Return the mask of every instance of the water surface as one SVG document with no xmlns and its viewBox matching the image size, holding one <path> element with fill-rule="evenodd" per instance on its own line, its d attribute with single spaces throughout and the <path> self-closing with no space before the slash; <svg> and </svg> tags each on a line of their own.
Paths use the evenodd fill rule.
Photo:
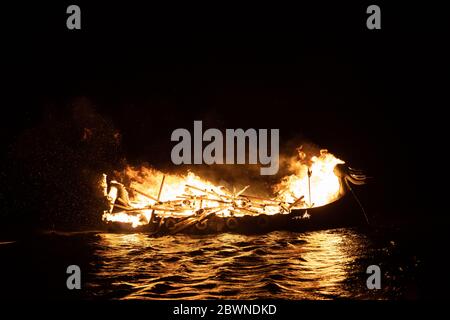
<svg viewBox="0 0 450 320">
<path fill-rule="evenodd" d="M 366 289 L 366 267 L 372 264 L 384 264 L 394 248 L 393 243 L 384 248 L 378 248 L 363 234 L 351 229 L 337 229 L 304 233 L 280 232 L 250 236 L 246 235 L 226 234 L 196 237 L 184 235 L 166 236 L 155 238 L 142 234 L 97 234 L 90 244 L 95 248 L 96 263 L 92 263 L 92 281 L 87 285 L 90 297 L 99 297 L 119 299 L 239 299 L 279 298 L 284 299 L 334 299 L 338 298 L 359 299 L 388 299 L 398 294 L 402 284 L 383 283 L 385 289 L 373 291 Z M 387 280 L 392 280 L 386 271 Z"/>
</svg>

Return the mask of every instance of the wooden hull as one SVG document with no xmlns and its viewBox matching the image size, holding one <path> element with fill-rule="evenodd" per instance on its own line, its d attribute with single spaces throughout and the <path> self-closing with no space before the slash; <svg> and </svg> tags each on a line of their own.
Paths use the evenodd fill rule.
<svg viewBox="0 0 450 320">
<path fill-rule="evenodd" d="M 197 235 L 227 232 L 246 234 L 259 234 L 279 230 L 283 230 L 299 232 L 322 229 L 335 228 L 344 226 L 359 225 L 365 222 L 360 210 L 353 198 L 347 195 L 334 202 L 324 206 L 315 208 L 293 210 L 290 214 L 261 215 L 237 217 L 221 217 L 213 214 L 206 217 L 201 216 L 186 218 L 166 218 L 162 221 L 158 218 L 154 220 L 151 224 L 134 228 L 127 224 L 114 222 L 106 224 L 109 232 L 141 232 L 159 235 L 163 235 L 180 233 Z M 310 217 L 305 219 L 305 214 Z"/>
</svg>

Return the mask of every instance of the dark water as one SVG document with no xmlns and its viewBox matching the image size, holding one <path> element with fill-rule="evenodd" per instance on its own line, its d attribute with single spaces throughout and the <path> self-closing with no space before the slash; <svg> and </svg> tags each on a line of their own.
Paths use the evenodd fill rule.
<svg viewBox="0 0 450 320">
<path fill-rule="evenodd" d="M 395 241 L 386 236 L 380 241 L 353 229 L 336 229 L 304 233 L 277 232 L 261 235 L 247 235 L 225 234 L 193 237 L 185 235 L 167 236 L 155 238 L 144 234 L 76 233 L 50 234 L 24 245 L 16 244 L 3 245 L 2 255 L 11 264 L 2 264 L 3 292 L 11 296 L 23 293 L 23 287 L 33 280 L 34 293 L 40 297 L 55 299 L 77 298 L 86 299 L 259 299 L 263 298 L 286 299 L 390 299 L 417 298 L 417 282 L 415 277 L 422 261 L 415 256 L 405 252 Z M 66 289 L 65 282 L 67 275 L 64 268 L 71 264 L 80 265 L 83 275 L 83 289 L 75 293 Z M 382 288 L 378 290 L 368 290 L 366 284 L 366 267 L 374 264 L 380 266 L 382 273 Z M 32 277 L 24 280 L 23 275 L 30 274 L 30 270 L 36 270 Z"/>
<path fill-rule="evenodd" d="M 376 248 L 367 236 L 350 229 L 337 229 L 300 234 L 287 232 L 275 232 L 264 235 L 250 236 L 230 234 L 196 237 L 179 235 L 154 238 L 141 234 L 98 234 L 92 242 L 98 262 L 92 270 L 93 280 L 86 286 L 91 296 L 125 299 L 214 299 L 222 298 L 235 299 L 276 298 L 289 299 L 334 299 L 338 298 L 361 299 L 386 299 L 398 297 L 403 293 L 405 284 L 401 280 L 401 274 L 406 267 L 402 265 L 384 266 L 395 249 L 395 242 L 390 242 L 385 248 Z M 383 290 L 368 290 L 366 284 L 366 267 L 372 264 L 378 264 L 384 272 Z"/>
</svg>

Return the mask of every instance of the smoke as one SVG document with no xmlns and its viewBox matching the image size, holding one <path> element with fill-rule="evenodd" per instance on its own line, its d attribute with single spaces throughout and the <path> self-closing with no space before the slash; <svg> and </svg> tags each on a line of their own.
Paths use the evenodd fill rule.
<svg viewBox="0 0 450 320">
<path fill-rule="evenodd" d="M 120 149 L 120 135 L 111 122 L 96 112 L 95 107 L 90 101 L 84 98 L 79 98 L 64 106 L 48 107 L 43 116 L 42 121 L 35 126 L 23 132 L 21 136 L 14 142 L 8 163 L 8 173 L 6 179 L 8 187 L 8 201 L 7 208 L 9 218 L 13 221 L 48 228 L 71 228 L 75 226 L 93 226 L 101 222 L 98 213 L 104 205 L 104 201 L 98 192 L 95 184 L 103 172 L 109 173 L 121 168 L 122 160 Z"/>
<path fill-rule="evenodd" d="M 223 186 L 229 190 L 238 192 L 246 186 L 250 186 L 244 194 L 265 197 L 273 197 L 277 191 L 276 187 L 283 178 L 290 175 L 299 173 L 298 166 L 305 164 L 309 165 L 309 162 L 305 162 L 299 161 L 299 156 L 298 152 L 299 146 L 306 155 L 306 159 L 310 159 L 312 156 L 320 154 L 320 149 L 317 145 L 297 139 L 293 139 L 288 141 L 279 148 L 283 151 L 279 156 L 280 168 L 276 175 L 261 175 L 260 170 L 260 165 L 239 164 L 189 165 L 182 165 L 176 166 L 171 164 L 163 167 L 155 167 L 148 163 L 144 163 L 130 166 L 136 168 L 144 172 L 149 169 L 175 175 L 184 176 L 190 171 L 202 179 L 208 181 L 217 186 Z M 128 186 L 131 182 L 130 177 L 125 172 L 117 173 L 111 179 L 117 180 Z"/>
</svg>

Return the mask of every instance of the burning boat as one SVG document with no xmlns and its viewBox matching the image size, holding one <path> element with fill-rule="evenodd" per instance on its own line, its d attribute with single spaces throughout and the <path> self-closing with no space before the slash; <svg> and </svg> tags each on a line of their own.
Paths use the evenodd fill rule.
<svg viewBox="0 0 450 320">
<path fill-rule="evenodd" d="M 362 210 L 366 219 L 367 217 L 351 186 L 365 184 L 366 176 L 360 171 L 347 167 L 344 162 L 324 149 L 320 151 L 320 155 L 308 158 L 300 147 L 296 159 L 291 163 L 293 174 L 285 177 L 273 187 L 274 197 L 249 194 L 250 186 L 246 186 L 239 190 L 230 190 L 223 186 L 218 186 L 197 176 L 192 171 L 183 176 L 166 174 L 156 170 L 146 168 L 139 170 L 127 167 L 127 175 L 132 181 L 127 185 L 114 180 L 108 182 L 107 176 L 103 175 L 102 188 L 111 206 L 104 212 L 102 217 L 111 232 L 145 232 L 155 234 L 174 234 L 178 233 L 205 234 L 225 232 L 246 233 L 262 233 L 279 230 L 303 231 L 322 228 L 336 227 L 344 221 L 344 214 Z M 355 199 L 345 196 L 348 192 L 352 193 Z"/>
</svg>

